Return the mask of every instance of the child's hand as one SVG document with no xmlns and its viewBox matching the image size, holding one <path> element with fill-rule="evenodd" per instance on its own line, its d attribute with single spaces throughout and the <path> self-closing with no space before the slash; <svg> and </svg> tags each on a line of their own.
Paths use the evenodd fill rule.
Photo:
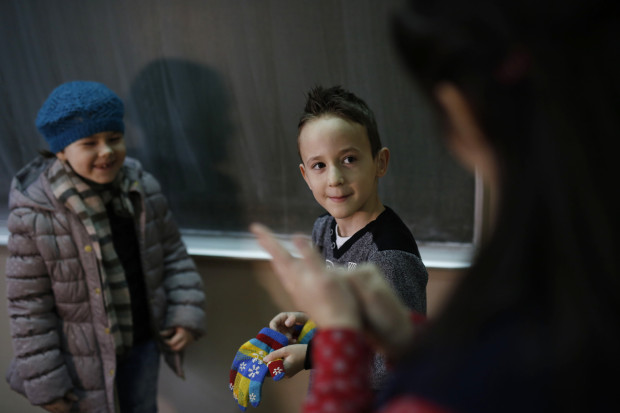
<svg viewBox="0 0 620 413">
<path fill-rule="evenodd" d="M 69 413 L 71 410 L 74 403 L 79 400 L 77 396 L 72 392 L 70 390 L 63 398 L 59 398 L 52 402 L 42 406 L 46 410 L 53 413 Z"/>
<path fill-rule="evenodd" d="M 190 344 L 194 341 L 194 337 L 192 333 L 188 330 L 183 327 L 178 326 L 173 328 L 165 330 L 160 332 L 160 334 L 164 339 L 165 344 L 169 346 L 171 350 L 177 352 L 183 350 L 186 346 Z"/>
<path fill-rule="evenodd" d="M 277 331 L 283 334 L 288 338 L 291 343 L 296 343 L 295 325 L 303 325 L 308 321 L 308 317 L 305 313 L 301 312 L 281 312 L 272 319 L 269 324 L 269 328 Z"/>
<path fill-rule="evenodd" d="M 303 370 L 308 344 L 292 344 L 271 352 L 266 356 L 265 356 L 263 360 L 268 363 L 277 359 L 282 358 L 284 363 L 285 377 L 292 377 L 302 370 Z"/>
</svg>

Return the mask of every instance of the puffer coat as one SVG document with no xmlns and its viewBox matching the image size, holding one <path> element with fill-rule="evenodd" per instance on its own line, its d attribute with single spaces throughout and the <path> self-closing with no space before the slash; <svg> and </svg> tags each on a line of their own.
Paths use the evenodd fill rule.
<svg viewBox="0 0 620 413">
<path fill-rule="evenodd" d="M 113 336 L 109 332 L 97 262 L 87 231 L 80 219 L 55 198 L 50 187 L 48 172 L 53 160 L 39 157 L 19 171 L 11 185 L 8 225 L 10 235 L 8 244 L 9 256 L 6 267 L 7 296 L 14 357 L 7 373 L 7 380 L 12 388 L 26 396 L 33 405 L 42 405 L 64 396 L 70 389 L 80 398 L 78 411 L 110 413 L 115 412 L 114 393 L 116 358 Z M 127 158 L 124 165 L 126 176 L 141 183 L 130 195 L 135 211 L 141 259 L 151 316 L 153 337 L 157 339 L 167 362 L 178 375 L 182 376 L 181 354 L 167 351 L 157 332 L 173 326 L 183 326 L 199 336 L 203 333 L 204 315 L 204 293 L 202 280 L 186 250 L 158 183 L 153 176 L 142 170 L 138 161 Z"/>
</svg>

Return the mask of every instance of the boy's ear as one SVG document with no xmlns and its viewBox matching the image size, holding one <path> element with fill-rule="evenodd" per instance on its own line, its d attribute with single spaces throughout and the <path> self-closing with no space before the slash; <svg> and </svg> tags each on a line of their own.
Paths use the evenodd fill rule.
<svg viewBox="0 0 620 413">
<path fill-rule="evenodd" d="M 300 171 L 302 175 L 302 176 L 310 189 L 312 190 L 311 186 L 310 185 L 309 181 L 306 175 L 305 167 L 303 163 L 300 163 L 299 165 Z"/>
<path fill-rule="evenodd" d="M 382 147 L 379 151 L 376 156 L 376 163 L 377 171 L 376 173 L 377 177 L 383 177 L 387 172 L 390 156 L 390 150 L 386 147 Z"/>
<path fill-rule="evenodd" d="M 62 151 L 55 153 L 56 157 L 62 161 L 66 161 L 66 157 L 64 153 L 64 150 L 60 150 Z"/>
</svg>

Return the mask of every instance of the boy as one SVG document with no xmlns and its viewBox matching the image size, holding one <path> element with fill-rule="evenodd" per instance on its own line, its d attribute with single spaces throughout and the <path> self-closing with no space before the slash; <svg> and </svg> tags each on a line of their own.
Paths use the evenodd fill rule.
<svg viewBox="0 0 620 413">
<path fill-rule="evenodd" d="M 371 262 L 377 265 L 398 294 L 409 308 L 420 314 L 426 314 L 426 287 L 428 276 L 413 235 L 395 212 L 381 202 L 378 195 L 378 181 L 387 171 L 390 154 L 388 148 L 382 146 L 373 112 L 362 99 L 338 86 L 327 88 L 317 86 L 308 93 L 304 112 L 298 124 L 298 147 L 301 160 L 300 171 L 316 200 L 327 212 L 315 221 L 312 234 L 312 240 L 324 257 L 328 267 L 339 265 L 351 269 L 361 262 Z M 286 374 L 292 376 L 302 369 L 311 367 L 311 345 L 293 344 L 265 356 L 265 362 L 284 357 Z M 302 312 L 283 312 L 270 321 L 270 328 L 292 335 L 295 324 L 303 324 L 308 320 Z M 374 388 L 378 389 L 385 375 L 385 363 L 377 355 L 373 377 Z"/>
</svg>

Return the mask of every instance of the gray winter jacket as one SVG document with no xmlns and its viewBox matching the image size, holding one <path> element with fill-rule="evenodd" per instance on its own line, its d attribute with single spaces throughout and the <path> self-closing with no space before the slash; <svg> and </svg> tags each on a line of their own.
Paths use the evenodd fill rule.
<svg viewBox="0 0 620 413">
<path fill-rule="evenodd" d="M 9 256 L 6 267 L 8 310 L 15 356 L 6 375 L 11 388 L 25 395 L 32 404 L 41 405 L 62 397 L 71 389 L 79 398 L 79 411 L 110 413 L 115 412 L 114 393 L 116 358 L 113 336 L 107 332 L 108 324 L 97 263 L 87 232 L 80 219 L 53 196 L 47 174 L 53 160 L 39 157 L 22 169 L 13 180 L 10 191 L 8 228 L 11 233 L 8 244 Z M 127 158 L 124 168 L 128 178 L 141 181 L 140 189 L 130 194 L 137 222 L 141 257 L 151 314 L 153 337 L 159 337 L 156 331 L 175 326 L 184 326 L 199 336 L 203 333 L 204 315 L 204 292 L 201 278 L 187 253 L 159 185 L 153 176 L 142 170 L 138 161 Z M 167 351 L 159 338 L 167 363 L 182 377 L 181 354 Z"/>
</svg>

